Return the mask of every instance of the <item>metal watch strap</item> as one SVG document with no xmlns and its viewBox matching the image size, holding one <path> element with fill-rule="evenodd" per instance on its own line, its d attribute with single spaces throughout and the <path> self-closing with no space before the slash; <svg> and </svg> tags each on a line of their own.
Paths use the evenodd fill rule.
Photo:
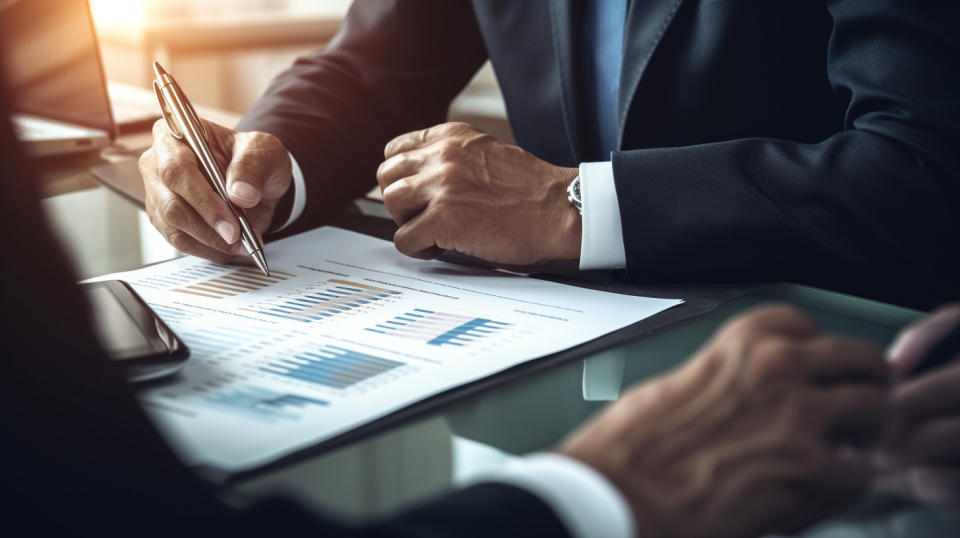
<svg viewBox="0 0 960 538">
<path fill-rule="evenodd" d="M 577 175 L 571 182 L 567 188 L 567 196 L 570 203 L 578 212 L 581 216 L 583 214 L 582 201 L 581 180 L 580 175 Z"/>
</svg>

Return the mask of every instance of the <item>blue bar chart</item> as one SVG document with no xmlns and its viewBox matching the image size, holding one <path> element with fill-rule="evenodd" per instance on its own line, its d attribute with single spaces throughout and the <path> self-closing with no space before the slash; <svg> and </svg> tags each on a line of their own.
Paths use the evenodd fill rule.
<svg viewBox="0 0 960 538">
<path fill-rule="evenodd" d="M 507 329 L 511 324 L 480 317 L 473 317 L 418 308 L 414 309 L 365 330 L 385 335 L 419 340 L 433 346 L 465 346 L 473 343 Z"/>
<path fill-rule="evenodd" d="M 265 331 L 252 331 L 248 328 L 240 329 L 223 326 L 215 326 L 210 328 L 202 327 L 182 332 L 180 336 L 191 350 L 191 355 L 197 357 L 210 357 L 219 355 L 240 347 L 249 342 L 269 337 L 271 334 Z"/>
<path fill-rule="evenodd" d="M 320 285 L 313 286 L 276 300 L 257 304 L 251 307 L 241 309 L 263 315 L 306 323 L 332 318 L 360 309 L 367 309 L 380 304 L 392 297 L 399 296 L 401 292 L 344 280 L 331 279 Z"/>
<path fill-rule="evenodd" d="M 267 365 L 260 367 L 260 371 L 274 374 L 301 381 L 339 389 L 344 389 L 404 365 L 402 362 L 385 359 L 334 345 L 322 345 L 320 346 L 301 350 L 288 357 L 271 360 Z"/>
<path fill-rule="evenodd" d="M 167 323 L 178 323 L 189 319 L 195 316 L 195 314 L 178 309 L 156 304 L 150 304 L 151 308 Z"/>
<path fill-rule="evenodd" d="M 204 397 L 204 401 L 209 405 L 224 411 L 241 414 L 253 418 L 270 421 L 278 419 L 291 420 L 298 420 L 304 411 L 311 407 L 325 407 L 329 405 L 328 401 L 294 394 L 283 393 L 256 386 L 251 385 L 240 387 L 232 387 L 220 389 Z"/>
</svg>

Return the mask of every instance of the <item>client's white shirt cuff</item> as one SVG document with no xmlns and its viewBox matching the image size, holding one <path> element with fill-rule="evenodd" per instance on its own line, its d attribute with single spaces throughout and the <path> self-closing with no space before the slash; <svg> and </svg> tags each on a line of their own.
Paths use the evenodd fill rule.
<svg viewBox="0 0 960 538">
<path fill-rule="evenodd" d="M 282 230 L 290 225 L 301 216 L 304 210 L 306 201 L 305 182 L 303 174 L 296 160 L 292 154 L 288 152 L 292 167 L 294 197 L 290 215 L 286 221 L 276 231 Z"/>
<path fill-rule="evenodd" d="M 581 163 L 579 167 L 582 201 L 582 232 L 581 251 L 579 268 L 583 270 L 596 269 L 615 269 L 625 267 L 625 251 L 621 219 L 612 166 L 612 162 L 598 162 L 596 163 Z"/>
<path fill-rule="evenodd" d="M 513 460 L 486 478 L 518 487 L 535 495 L 551 507 L 561 521 L 575 538 L 605 537 L 610 538 L 630 538 L 635 536 L 633 516 L 625 499 L 609 481 L 593 468 L 572 458 L 550 453 L 540 453 Z"/>
</svg>

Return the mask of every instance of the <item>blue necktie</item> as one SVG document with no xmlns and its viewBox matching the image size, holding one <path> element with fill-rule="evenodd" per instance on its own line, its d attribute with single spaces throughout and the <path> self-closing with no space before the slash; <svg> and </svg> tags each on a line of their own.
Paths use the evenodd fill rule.
<svg viewBox="0 0 960 538">
<path fill-rule="evenodd" d="M 581 48 L 583 82 L 583 115 L 585 131 L 585 159 L 604 161 L 609 160 L 611 151 L 616 150 L 617 138 L 617 100 L 620 78 L 623 38 L 628 0 L 585 0 Z"/>
</svg>

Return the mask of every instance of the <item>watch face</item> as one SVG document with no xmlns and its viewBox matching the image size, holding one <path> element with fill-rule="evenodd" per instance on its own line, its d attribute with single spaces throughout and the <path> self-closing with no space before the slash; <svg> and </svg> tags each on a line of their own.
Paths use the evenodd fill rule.
<svg viewBox="0 0 960 538">
<path fill-rule="evenodd" d="M 567 188 L 568 200 L 582 215 L 581 180 L 579 174 L 570 184 Z"/>
</svg>

